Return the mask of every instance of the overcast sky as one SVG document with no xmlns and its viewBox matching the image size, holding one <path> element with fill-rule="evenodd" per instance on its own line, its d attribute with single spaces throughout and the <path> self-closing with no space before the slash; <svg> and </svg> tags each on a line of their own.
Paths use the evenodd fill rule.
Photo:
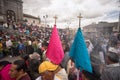
<svg viewBox="0 0 120 80">
<path fill-rule="evenodd" d="M 58 19 L 57 20 L 57 26 L 62 28 L 63 27 L 68 27 L 66 26 L 74 27 L 78 27 L 78 20 L 77 16 L 78 16 L 80 12 L 83 17 L 81 21 L 81 27 L 85 26 L 92 23 L 96 22 L 96 23 L 100 21 L 114 22 L 118 21 L 118 16 L 120 8 L 118 6 L 120 5 L 119 0 L 23 0 L 23 12 L 34 16 L 40 16 L 40 17 L 43 23 L 45 20 L 43 18 L 44 15 L 48 15 L 47 22 L 47 24 L 53 25 L 54 23 L 54 21 L 53 16 L 57 15 Z"/>
</svg>

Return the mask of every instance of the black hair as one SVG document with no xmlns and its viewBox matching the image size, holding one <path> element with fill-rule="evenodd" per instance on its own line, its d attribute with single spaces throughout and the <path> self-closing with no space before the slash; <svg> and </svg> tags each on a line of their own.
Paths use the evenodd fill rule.
<svg viewBox="0 0 120 80">
<path fill-rule="evenodd" d="M 68 52 L 70 49 L 69 45 L 67 44 L 65 48 L 65 52 Z"/>
<path fill-rule="evenodd" d="M 30 61 L 29 59 L 29 69 L 33 71 L 38 72 L 38 68 L 40 64 L 40 61 L 35 59 L 31 59 Z"/>
<path fill-rule="evenodd" d="M 109 60 L 115 63 L 118 63 L 119 61 L 119 55 L 118 57 L 117 53 L 112 52 L 108 52 L 108 55 L 107 56 Z"/>
<path fill-rule="evenodd" d="M 119 41 L 120 39 L 120 35 L 119 33 L 117 37 L 118 39 Z"/>
<path fill-rule="evenodd" d="M 18 65 L 17 66 L 16 70 L 18 71 L 23 70 L 25 73 L 27 70 L 27 66 L 24 60 L 17 60 L 13 62 L 14 65 Z"/>
<path fill-rule="evenodd" d="M 84 71 L 83 69 L 82 74 L 84 74 L 85 77 L 89 80 L 100 80 L 94 71 L 91 73 L 85 70 Z"/>
<path fill-rule="evenodd" d="M 0 61 L 0 66 L 6 67 L 5 66 L 12 63 L 9 62 L 9 61 Z"/>
<path fill-rule="evenodd" d="M 38 68 L 40 64 L 40 62 L 38 60 L 34 59 L 30 59 L 29 62 L 29 70 L 28 74 L 30 75 L 31 79 L 32 80 L 34 80 L 41 75 L 39 73 L 38 71 Z"/>
<path fill-rule="evenodd" d="M 48 46 L 48 42 L 46 41 L 45 40 L 42 44 L 42 46 Z"/>
<path fill-rule="evenodd" d="M 25 60 L 25 61 L 29 59 L 29 55 L 27 54 L 22 54 L 20 57 Z"/>
</svg>

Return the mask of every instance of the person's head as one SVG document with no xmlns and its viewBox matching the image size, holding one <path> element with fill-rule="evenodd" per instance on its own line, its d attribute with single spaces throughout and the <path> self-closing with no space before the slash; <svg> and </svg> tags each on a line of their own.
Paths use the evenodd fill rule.
<svg viewBox="0 0 120 80">
<path fill-rule="evenodd" d="M 37 52 L 33 52 L 33 54 L 31 54 L 30 53 L 29 58 L 32 59 L 40 60 L 40 56 Z"/>
<path fill-rule="evenodd" d="M 27 54 L 22 54 L 20 57 L 21 59 L 26 61 L 27 60 L 29 59 L 29 55 Z"/>
<path fill-rule="evenodd" d="M 42 78 L 42 80 L 53 80 L 54 76 L 54 72 L 59 66 L 52 63 L 48 61 L 45 61 L 41 63 L 38 69 L 40 74 Z"/>
<path fill-rule="evenodd" d="M 6 42 L 7 41 L 10 39 L 6 38 Z"/>
<path fill-rule="evenodd" d="M 38 69 L 40 62 L 40 61 L 36 59 L 32 59 L 30 60 L 29 61 L 29 68 L 30 70 L 38 73 Z"/>
<path fill-rule="evenodd" d="M 106 59 L 107 63 L 108 64 L 112 64 L 120 62 L 119 61 L 119 57 L 117 53 L 112 52 L 108 52 Z"/>
<path fill-rule="evenodd" d="M 94 72 L 92 73 L 89 72 L 85 70 L 83 70 L 82 73 L 82 80 L 99 80 Z"/>
<path fill-rule="evenodd" d="M 116 47 L 119 48 L 120 48 L 120 41 L 117 41 L 117 43 Z"/>
<path fill-rule="evenodd" d="M 119 35 L 118 34 L 118 31 L 114 31 L 113 34 L 115 36 Z"/>
<path fill-rule="evenodd" d="M 86 43 L 87 48 L 88 48 L 90 44 L 87 40 Z"/>
<path fill-rule="evenodd" d="M 42 44 L 42 47 L 46 50 L 48 46 L 48 42 L 46 41 L 45 40 Z"/>
<path fill-rule="evenodd" d="M 24 60 L 17 60 L 13 62 L 11 66 L 9 74 L 10 74 L 11 78 L 16 78 L 23 74 L 27 71 L 27 66 Z"/>
<path fill-rule="evenodd" d="M 69 52 L 70 48 L 68 43 L 64 41 L 62 41 L 62 47 L 64 51 L 65 52 Z"/>
<path fill-rule="evenodd" d="M 62 42 L 62 47 L 65 52 L 66 45 L 64 39 Z"/>
<path fill-rule="evenodd" d="M 4 69 L 2 68 L 9 64 L 12 64 L 10 62 L 6 61 L 0 61 L 0 70 Z"/>
</svg>

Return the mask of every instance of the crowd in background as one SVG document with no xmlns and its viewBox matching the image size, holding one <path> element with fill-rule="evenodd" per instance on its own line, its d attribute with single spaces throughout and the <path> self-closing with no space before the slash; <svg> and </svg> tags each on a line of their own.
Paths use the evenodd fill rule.
<svg viewBox="0 0 120 80">
<path fill-rule="evenodd" d="M 1 45 L 0 49 L 1 57 L 3 57 L 7 55 L 8 55 L 12 56 L 10 57 L 20 55 L 21 53 L 32 54 L 33 52 L 40 51 L 38 50 L 42 48 L 42 43 L 47 42 L 48 44 L 49 40 L 51 34 L 52 28 L 48 27 L 39 27 L 35 25 L 28 25 L 24 23 L 22 24 L 13 24 L 8 26 L 10 27 L 6 27 L 4 23 L 4 27 L 1 31 L 0 29 L 0 45 Z M 66 31 L 63 29 L 58 29 L 59 31 L 59 33 L 61 41 L 66 42 L 64 43 L 68 43 L 68 41 L 70 38 Z M 15 53 L 18 52 L 20 53 Z"/>
<path fill-rule="evenodd" d="M 11 57 L 20 56 L 20 60 L 17 60 L 12 63 L 8 61 L 0 61 L 0 76 L 1 80 L 77 80 L 78 69 L 75 68 L 75 66 L 74 62 L 69 56 L 69 50 L 74 38 L 74 36 L 69 36 L 65 29 L 58 29 L 59 34 L 62 44 L 63 49 L 65 54 L 64 58 L 61 64 L 60 65 L 56 65 L 46 59 L 46 55 L 45 54 L 47 50 L 47 48 L 52 30 L 52 28 L 33 26 L 35 25 L 28 25 L 24 23 L 22 24 L 14 24 L 7 26 L 3 27 L 7 30 L 1 30 L 0 33 L 0 58 L 7 56 Z M 93 73 L 89 73 L 88 71 L 83 70 L 79 75 L 79 80 L 120 80 L 120 66 L 119 62 L 120 50 L 120 46 L 119 33 L 115 32 L 109 35 L 103 35 L 95 36 L 92 38 L 85 37 L 86 44 L 88 49 L 93 69 Z M 11 26 L 14 33 L 13 32 L 9 32 L 10 26 Z"/>
</svg>

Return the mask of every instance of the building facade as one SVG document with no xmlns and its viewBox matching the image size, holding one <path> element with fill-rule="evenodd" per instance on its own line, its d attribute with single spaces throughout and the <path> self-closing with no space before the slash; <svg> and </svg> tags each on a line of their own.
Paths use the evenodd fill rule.
<svg viewBox="0 0 120 80">
<path fill-rule="evenodd" d="M 17 22 L 22 21 L 23 17 L 23 5 L 21 4 L 23 4 L 22 0 L 0 0 L 0 23 L 3 22 L 8 22 L 6 23 L 13 22 Z"/>
<path fill-rule="evenodd" d="M 23 14 L 23 19 L 26 23 L 27 21 L 27 24 L 31 25 L 31 24 L 39 26 L 40 22 L 41 22 L 39 17 L 31 16 L 33 15 Z"/>
<path fill-rule="evenodd" d="M 99 35 L 104 34 L 102 35 L 109 34 L 110 34 L 114 32 L 115 31 L 119 32 L 118 22 L 109 23 L 107 22 L 99 22 L 98 24 L 94 23 L 95 24 L 86 25 L 88 26 L 83 27 L 83 31 L 86 36 L 88 35 L 92 35 L 91 36 L 95 35 Z M 89 37 L 90 36 L 88 36 L 88 37 Z"/>
</svg>

